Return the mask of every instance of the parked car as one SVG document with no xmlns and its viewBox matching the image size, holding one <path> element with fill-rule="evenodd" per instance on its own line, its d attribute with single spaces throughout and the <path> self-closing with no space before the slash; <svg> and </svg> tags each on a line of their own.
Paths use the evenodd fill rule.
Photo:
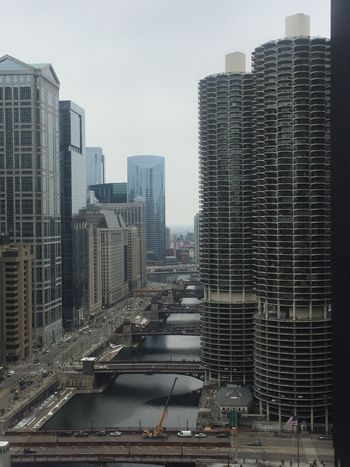
<svg viewBox="0 0 350 467">
<path fill-rule="evenodd" d="M 32 448 L 28 447 L 26 448 L 24 448 L 24 454 L 32 454 L 36 453 L 36 450 Z"/>
<path fill-rule="evenodd" d="M 15 371 L 14 370 L 10 370 L 7 372 L 7 376 L 11 376 L 15 374 Z"/>
<path fill-rule="evenodd" d="M 104 431 L 99 431 L 95 433 L 95 436 L 105 436 L 106 434 L 106 432 Z"/>
<path fill-rule="evenodd" d="M 261 441 L 258 439 L 254 439 L 250 440 L 247 444 L 249 446 L 261 446 Z"/>
<path fill-rule="evenodd" d="M 75 432 L 74 435 L 76 437 L 85 437 L 89 436 L 89 433 L 82 431 L 77 431 L 79 432 Z"/>
<path fill-rule="evenodd" d="M 207 436 L 205 433 L 201 432 L 200 433 L 196 433 L 195 436 L 197 438 L 206 438 Z"/>
<path fill-rule="evenodd" d="M 110 433 L 109 432 L 110 436 L 120 436 L 123 434 L 119 431 L 115 431 Z"/>
<path fill-rule="evenodd" d="M 330 434 L 322 434 L 324 435 L 320 435 L 319 438 L 321 440 L 332 440 L 333 438 L 334 437 Z"/>
</svg>

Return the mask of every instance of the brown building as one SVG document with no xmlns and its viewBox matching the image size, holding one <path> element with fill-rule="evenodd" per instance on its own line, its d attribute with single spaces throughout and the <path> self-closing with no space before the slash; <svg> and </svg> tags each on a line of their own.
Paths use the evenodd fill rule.
<svg viewBox="0 0 350 467">
<path fill-rule="evenodd" d="M 8 243 L 5 239 L 1 239 L 0 246 L 0 362 L 11 362 L 23 360 L 31 354 L 32 350 L 32 264 L 33 256 L 29 245 L 16 245 Z"/>
</svg>

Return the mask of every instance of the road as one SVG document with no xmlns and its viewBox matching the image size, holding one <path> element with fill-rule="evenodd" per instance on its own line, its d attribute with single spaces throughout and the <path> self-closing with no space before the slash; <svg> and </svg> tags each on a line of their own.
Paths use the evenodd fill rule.
<svg viewBox="0 0 350 467">
<path fill-rule="evenodd" d="M 18 365 L 9 365 L 8 370 L 15 371 L 13 375 L 5 378 L 0 384 L 0 415 L 5 416 L 15 411 L 38 392 L 47 384 L 48 378 L 64 368 L 78 362 L 95 347 L 105 341 L 122 322 L 126 318 L 131 318 L 141 314 L 150 299 L 146 297 L 131 297 L 103 311 L 103 318 L 91 323 L 82 330 L 68 333 L 50 347 L 36 350 L 31 358 Z M 29 385 L 22 390 L 19 385 L 20 379 L 24 379 Z"/>
<path fill-rule="evenodd" d="M 291 459 L 296 460 L 296 442 L 294 437 L 283 438 L 264 433 L 254 434 L 250 432 L 240 434 L 231 445 L 231 439 L 217 438 L 215 434 L 210 434 L 205 438 L 180 438 L 171 433 L 166 440 L 143 439 L 141 433 L 128 434 L 124 432 L 120 437 L 114 437 L 109 435 L 103 436 L 90 435 L 82 438 L 73 436 L 69 437 L 44 434 L 40 433 L 6 436 L 5 439 L 10 442 L 12 455 L 24 455 L 23 448 L 29 446 L 36 450 L 35 456 L 56 455 L 96 455 L 147 456 L 158 456 L 165 455 L 174 457 L 179 456 L 194 456 L 202 455 L 212 459 L 230 457 L 240 459 L 283 460 L 289 463 Z M 332 466 L 333 454 L 332 441 L 319 440 L 316 436 L 302 436 L 300 440 L 300 461 L 311 462 L 317 459 L 326 462 L 327 467 Z M 249 441 L 258 438 L 261 442 L 261 446 L 248 446 Z"/>
</svg>

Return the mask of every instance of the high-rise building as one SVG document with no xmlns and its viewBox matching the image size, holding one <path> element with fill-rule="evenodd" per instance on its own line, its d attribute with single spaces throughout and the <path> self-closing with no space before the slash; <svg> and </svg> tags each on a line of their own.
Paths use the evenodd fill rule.
<svg viewBox="0 0 350 467">
<path fill-rule="evenodd" d="M 71 329 L 74 323 L 80 322 L 74 315 L 79 313 L 79 307 L 81 303 L 77 304 L 75 299 L 76 295 L 73 278 L 74 270 L 73 266 L 74 264 L 73 257 L 75 253 L 73 249 L 73 241 L 72 218 L 81 209 L 86 206 L 86 165 L 85 142 L 85 114 L 84 110 L 72 101 L 59 101 L 60 134 L 61 178 L 61 210 L 62 232 L 62 311 L 63 323 L 66 329 Z M 76 253 L 80 256 L 80 252 Z"/>
<path fill-rule="evenodd" d="M 110 306 L 125 297 L 128 292 L 128 231 L 122 216 L 116 214 L 111 210 L 100 207 L 89 207 L 79 211 L 79 217 L 85 219 L 87 225 L 91 225 L 95 227 L 100 235 L 101 265 L 101 280 L 102 304 L 106 306 Z"/>
<path fill-rule="evenodd" d="M 199 257 L 200 247 L 199 249 L 200 241 L 199 237 L 200 235 L 200 213 L 196 213 L 194 217 L 194 263 L 199 265 Z"/>
<path fill-rule="evenodd" d="M 95 194 L 96 197 L 100 203 L 127 203 L 127 183 L 104 183 L 102 184 L 89 186 L 89 190 L 92 190 Z"/>
<path fill-rule="evenodd" d="M 30 245 L 18 244 L 19 245 L 10 244 L 5 237 L 0 237 L 0 363 L 7 362 L 15 362 L 23 360 L 31 355 L 32 349 L 32 257 Z"/>
<path fill-rule="evenodd" d="M 101 206 L 104 210 L 108 209 L 114 211 L 116 214 L 121 215 L 128 227 L 135 226 L 137 230 L 139 241 L 140 256 L 139 265 L 139 273 L 141 284 L 141 286 L 144 286 L 146 281 L 146 226 L 145 205 L 144 201 L 138 200 L 133 203 L 116 203 L 110 204 L 106 203 Z"/>
<path fill-rule="evenodd" d="M 104 184 L 105 180 L 105 157 L 103 153 L 103 149 L 99 147 L 86 147 L 86 183 L 88 187 L 91 185 Z"/>
<path fill-rule="evenodd" d="M 331 80 L 331 131 L 332 143 L 331 166 L 331 197 L 332 201 L 331 224 L 332 246 L 332 304 L 333 338 L 334 400 L 335 410 L 333 428 L 336 467 L 345 467 L 350 465 L 350 450 L 348 437 L 350 414 L 350 407 L 348 402 L 350 390 L 350 375 L 347 357 L 350 353 L 350 341 L 349 336 L 350 322 L 349 303 L 350 277 L 349 271 L 350 263 L 350 219 L 349 215 L 350 195 L 349 183 L 350 177 L 349 155 L 350 151 L 350 121 L 349 117 L 350 99 L 350 4 L 348 0 L 332 0 L 331 13 L 332 17 L 331 32 Z"/>
<path fill-rule="evenodd" d="M 102 272 L 101 259 L 101 232 L 97 227 L 96 223 L 89 223 L 83 213 L 74 216 L 72 221 L 73 241 L 73 251 L 75 252 L 73 256 L 73 284 L 75 292 L 75 300 L 77 312 L 73 315 L 75 320 L 73 327 L 79 326 L 90 319 L 90 317 L 94 316 L 102 311 L 102 283 L 101 276 Z"/>
<path fill-rule="evenodd" d="M 160 156 L 146 155 L 128 157 L 128 202 L 132 203 L 141 198 L 144 200 L 146 213 L 146 259 L 148 263 L 153 264 L 157 263 L 162 264 L 165 260 L 165 164 L 164 157 Z"/>
<path fill-rule="evenodd" d="M 33 277 L 33 322 L 37 344 L 42 345 L 60 335 L 62 331 L 61 264 L 60 170 L 58 101 L 59 93 L 59 81 L 52 66 L 48 64 L 27 64 L 5 54 L 0 60 L 0 231 L 8 236 L 13 243 L 31 244 L 34 258 Z"/>
<path fill-rule="evenodd" d="M 199 141 L 200 163 L 200 249 L 201 253 L 200 262 L 201 280 L 204 286 L 204 296 L 201 315 L 201 360 L 206 367 L 206 382 L 219 384 L 230 382 L 241 384 L 248 384 L 253 382 L 253 316 L 256 310 L 256 300 L 253 292 L 252 269 L 252 110 L 252 75 L 245 72 L 245 55 L 237 52 L 226 56 L 226 72 L 209 76 L 201 80 L 199 86 Z"/>
<path fill-rule="evenodd" d="M 255 320 L 255 393 L 260 405 L 260 411 L 270 420 L 285 421 L 294 414 L 311 429 L 328 430 L 332 400 L 332 367 L 330 289 L 330 41 L 322 37 L 310 38 L 308 16 L 297 15 L 286 19 L 286 38 L 268 42 L 256 48 L 253 54 L 254 98 L 254 261 L 257 314 Z"/>
</svg>

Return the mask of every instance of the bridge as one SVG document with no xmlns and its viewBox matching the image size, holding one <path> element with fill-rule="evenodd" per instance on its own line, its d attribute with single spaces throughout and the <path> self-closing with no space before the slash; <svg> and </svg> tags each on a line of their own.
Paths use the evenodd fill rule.
<svg viewBox="0 0 350 467">
<path fill-rule="evenodd" d="M 105 362 L 96 362 L 94 365 L 94 374 L 109 374 L 113 375 L 128 374 L 179 374 L 192 376 L 203 381 L 204 375 L 204 368 L 199 361 L 161 361 L 142 361 L 137 362 L 133 361 Z"/>
<path fill-rule="evenodd" d="M 199 336 L 200 334 L 199 324 L 190 326 L 191 325 L 182 326 L 168 325 L 160 324 L 156 322 L 151 322 L 148 326 L 143 326 L 131 325 L 131 334 L 133 337 L 150 336 L 180 335 L 189 336 Z"/>
<path fill-rule="evenodd" d="M 284 465 L 297 453 L 290 437 L 284 438 L 276 437 L 268 433 L 260 433 L 259 437 L 262 443 L 262 447 L 248 446 L 252 433 L 241 431 L 238 440 L 234 443 L 239 449 L 232 450 L 230 438 L 225 439 L 217 438 L 218 431 L 211 433 L 205 438 L 178 438 L 175 431 L 167 431 L 168 437 L 160 440 L 154 439 L 142 439 L 142 429 L 129 433 L 123 430 L 121 436 L 115 437 L 110 435 L 111 429 L 107 429 L 103 436 L 97 436 L 96 431 L 88 430 L 84 433 L 84 437 L 72 436 L 72 432 L 65 431 L 28 433 L 16 432 L 9 432 L 2 438 L 10 443 L 11 465 L 19 465 L 24 462 L 28 465 L 34 465 L 42 463 L 57 463 L 61 465 L 67 463 L 86 463 L 104 465 L 111 463 L 141 463 L 166 464 L 199 464 L 226 463 L 234 456 L 236 460 L 235 465 L 243 464 L 243 458 L 250 465 L 257 465 L 257 460 L 274 460 L 280 462 L 284 458 Z M 312 446 L 312 459 L 316 458 L 323 459 L 327 465 L 332 465 L 333 457 L 332 441 L 319 442 L 316 437 L 312 438 L 309 434 L 302 435 L 300 446 L 300 461 L 305 464 L 310 458 L 310 446 Z M 31 448 L 33 452 L 27 454 L 23 453 L 25 448 Z"/>
<path fill-rule="evenodd" d="M 159 310 L 162 312 L 162 311 L 167 314 L 199 314 L 201 311 L 200 305 L 190 305 L 186 306 L 177 304 L 171 304 L 169 305 L 163 306 L 163 310 Z"/>
</svg>

